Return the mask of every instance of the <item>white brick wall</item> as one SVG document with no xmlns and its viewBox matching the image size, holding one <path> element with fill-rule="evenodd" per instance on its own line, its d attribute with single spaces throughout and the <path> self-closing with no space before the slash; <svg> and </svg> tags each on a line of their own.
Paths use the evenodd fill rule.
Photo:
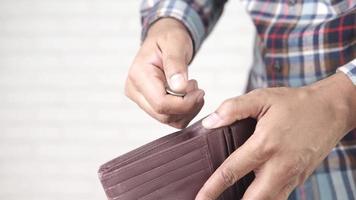
<svg viewBox="0 0 356 200">
<path fill-rule="evenodd" d="M 96 0 L 0 0 L 0 200 L 51 200 L 106 199 L 96 174 L 99 165 L 123 153 L 175 130 L 167 126 L 162 125 L 149 117 L 123 95 L 123 86 L 126 74 L 139 45 L 140 29 L 138 11 L 139 1 L 109 0 L 104 1 Z M 242 93 L 247 77 L 247 71 L 251 60 L 253 27 L 241 4 L 237 1 L 230 1 L 223 17 L 213 33 L 206 42 L 190 68 L 190 76 L 197 79 L 206 92 L 206 104 L 197 119 L 210 113 L 225 99 Z"/>
</svg>

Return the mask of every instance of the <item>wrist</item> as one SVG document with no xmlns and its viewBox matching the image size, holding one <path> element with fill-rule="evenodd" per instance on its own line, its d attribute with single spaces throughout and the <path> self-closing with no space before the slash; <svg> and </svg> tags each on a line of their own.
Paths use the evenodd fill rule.
<svg viewBox="0 0 356 200">
<path fill-rule="evenodd" d="M 326 108 L 330 109 L 335 115 L 335 120 L 343 124 L 344 130 L 342 131 L 346 133 L 356 127 L 356 88 L 350 80 L 344 73 L 339 72 L 327 78 L 317 82 L 307 87 L 312 93 L 317 95 L 321 103 L 326 103 Z"/>
</svg>

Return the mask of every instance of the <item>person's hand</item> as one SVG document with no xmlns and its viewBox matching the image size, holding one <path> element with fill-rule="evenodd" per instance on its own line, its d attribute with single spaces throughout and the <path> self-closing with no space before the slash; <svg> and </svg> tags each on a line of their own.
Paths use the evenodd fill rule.
<svg viewBox="0 0 356 200">
<path fill-rule="evenodd" d="M 159 20 L 150 27 L 147 36 L 134 60 L 127 77 L 125 88 L 125 94 L 151 116 L 161 122 L 177 128 L 185 128 L 189 123 L 198 113 L 201 109 L 204 103 L 204 91 L 198 88 L 197 80 L 188 80 L 188 71 L 187 66 L 192 59 L 193 51 L 193 47 L 192 40 L 188 32 L 181 22 L 170 18 L 165 18 Z M 167 94 L 165 89 L 167 85 L 174 91 L 180 93 L 185 93 L 185 97 L 179 97 Z"/>
<path fill-rule="evenodd" d="M 264 200 L 286 200 L 295 187 L 303 183 L 348 131 L 356 127 L 356 88 L 342 72 L 331 77 L 310 86 L 299 88 L 275 88 L 255 90 L 245 95 L 227 100 L 212 114 L 202 121 L 203 125 L 207 128 L 215 128 L 228 125 L 235 121 L 249 117 L 255 117 L 258 121 L 254 134 L 243 145 L 230 155 L 208 180 L 197 195 L 196 200 L 212 200 L 217 198 L 222 192 L 249 172 L 254 170 L 256 177 L 245 193 L 243 199 Z"/>
</svg>

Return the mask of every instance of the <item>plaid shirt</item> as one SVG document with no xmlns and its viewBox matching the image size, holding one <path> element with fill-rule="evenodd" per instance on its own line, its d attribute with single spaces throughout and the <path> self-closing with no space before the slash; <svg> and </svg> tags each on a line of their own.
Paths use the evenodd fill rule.
<svg viewBox="0 0 356 200">
<path fill-rule="evenodd" d="M 346 74 L 356 86 L 356 0 L 246 0 L 242 0 L 256 27 L 256 34 L 254 48 L 254 62 L 250 71 L 249 81 L 247 91 L 257 88 L 282 86 L 296 87 L 310 84 L 333 74 L 338 70 Z M 336 200 L 356 199 L 356 130 L 346 135 L 304 184 L 295 189 L 289 199 L 327 199 Z M 145 36 L 150 25 L 161 17 L 172 17 L 181 21 L 188 29 L 193 39 L 195 52 L 197 52 L 205 39 L 209 34 L 223 11 L 225 0 L 143 0 L 141 8 L 142 22 L 143 26 L 142 40 Z"/>
</svg>

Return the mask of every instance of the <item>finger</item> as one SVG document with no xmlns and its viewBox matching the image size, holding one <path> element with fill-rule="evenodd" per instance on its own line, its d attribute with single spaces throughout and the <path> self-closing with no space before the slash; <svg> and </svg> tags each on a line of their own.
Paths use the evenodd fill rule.
<svg viewBox="0 0 356 200">
<path fill-rule="evenodd" d="M 280 191 L 284 184 L 284 182 L 283 185 L 276 184 L 275 178 L 276 179 L 277 179 L 281 176 L 275 176 L 275 173 L 270 173 L 270 171 L 268 170 L 261 170 L 254 180 L 248 188 L 245 193 L 243 199 L 262 199 L 271 200 L 278 194 L 276 193 Z"/>
<path fill-rule="evenodd" d="M 170 124 L 168 124 L 177 128 L 184 128 L 188 126 L 188 125 L 195 116 L 199 113 L 202 108 L 204 104 L 204 100 L 203 100 L 196 106 L 196 110 L 192 111 L 193 112 L 186 115 L 182 115 L 180 116 L 180 120 L 176 122 L 174 122 Z"/>
<path fill-rule="evenodd" d="M 159 120 L 160 121 L 168 121 L 168 119 L 167 115 L 157 113 L 147 101 L 144 96 L 140 93 L 139 93 L 130 79 L 128 79 L 125 86 L 126 87 L 125 90 L 126 95 L 132 100 L 142 109 L 148 114 L 152 117 Z"/>
<path fill-rule="evenodd" d="M 251 171 L 255 169 L 263 163 L 267 158 L 263 158 L 257 155 L 257 148 L 255 147 L 256 143 L 253 134 L 251 138 L 246 141 L 246 143 L 239 148 L 228 157 L 223 163 L 211 176 L 203 186 L 197 195 L 196 200 L 217 199 L 221 193 Z"/>
<path fill-rule="evenodd" d="M 270 158 L 266 164 L 260 169 L 251 185 L 248 188 L 244 195 L 244 199 L 275 199 L 275 197 L 279 195 L 280 191 L 290 183 L 295 180 L 300 170 L 295 168 L 291 164 L 287 164 L 282 160 L 275 157 Z"/>
<path fill-rule="evenodd" d="M 181 129 L 187 127 L 188 125 L 195 116 L 199 113 L 202 108 L 204 104 L 204 98 L 202 98 L 195 107 L 190 113 L 184 114 L 179 116 L 180 120 L 168 124 L 172 126 Z M 196 80 L 193 79 L 188 81 L 188 85 L 187 90 L 188 93 L 198 89 L 198 85 Z"/>
<path fill-rule="evenodd" d="M 182 114 L 177 116 L 178 119 L 179 117 L 179 120 L 172 122 L 171 122 L 167 124 L 176 128 L 181 129 L 187 127 L 191 120 L 199 113 L 202 108 L 204 104 L 204 98 L 201 98 L 196 105 L 193 110 L 188 113 Z M 190 93 L 198 89 L 198 85 L 196 80 L 193 79 L 188 81 L 187 92 L 188 93 Z"/>
<path fill-rule="evenodd" d="M 188 81 L 188 84 L 186 90 L 187 93 L 191 92 L 197 89 L 199 89 L 198 86 L 198 84 L 196 80 L 194 79 L 192 79 Z"/>
<path fill-rule="evenodd" d="M 167 124 L 171 126 L 179 129 L 183 128 L 187 126 L 187 124 L 186 120 L 188 120 L 186 116 L 182 115 L 170 115 L 157 113 L 147 101 L 143 95 L 132 88 L 134 86 L 131 84 L 127 84 L 127 96 L 131 99 L 143 110 L 152 117 L 156 119 L 162 123 Z M 196 108 L 200 110 L 202 108 Z"/>
<path fill-rule="evenodd" d="M 188 93 L 183 97 L 178 97 L 167 94 L 166 93 L 165 98 L 161 99 L 160 104 L 155 106 L 157 109 L 159 113 L 178 114 L 187 114 L 192 113 L 192 111 L 196 110 L 200 103 L 203 101 L 205 93 L 203 90 L 197 89 Z"/>
<path fill-rule="evenodd" d="M 176 128 L 181 129 L 186 127 L 189 123 L 199 112 L 203 106 L 204 104 L 204 100 L 200 101 L 191 113 L 186 114 L 182 115 L 170 115 L 157 113 L 148 102 L 143 95 L 136 90 L 128 78 L 126 85 L 126 95 L 136 103 L 142 109 L 152 117 L 165 124 L 167 124 Z M 197 87 L 196 81 L 191 81 L 191 89 L 193 89 Z"/>
<path fill-rule="evenodd" d="M 198 86 L 196 80 L 189 80 L 188 83 L 187 89 L 186 89 L 186 93 L 181 94 L 183 93 L 179 93 L 172 91 L 169 87 L 169 85 L 167 89 L 166 87 L 166 91 L 169 95 L 170 94 L 174 96 L 177 96 L 184 97 L 186 94 L 187 93 L 192 92 L 194 90 L 198 89 Z"/>
<path fill-rule="evenodd" d="M 279 193 L 274 199 L 277 200 L 287 200 L 290 195 L 296 187 L 297 183 L 297 181 L 295 180 L 285 185 Z"/>
<path fill-rule="evenodd" d="M 204 127 L 209 129 L 216 128 L 224 126 L 231 124 L 236 121 L 249 117 L 257 118 L 266 111 L 267 104 L 262 97 L 251 94 L 247 95 L 244 95 L 237 97 L 229 99 L 223 102 L 216 111 L 203 120 L 202 123 Z"/>
<path fill-rule="evenodd" d="M 138 89 L 143 95 L 155 111 L 161 114 L 185 114 L 190 112 L 195 109 L 196 105 L 202 100 L 205 94 L 203 90 L 198 89 L 188 92 L 183 98 L 167 94 L 165 88 L 163 80 L 164 76 L 159 68 L 148 66 L 150 67 L 145 68 L 146 72 L 138 74 L 135 81 Z M 152 74 L 149 76 L 142 74 Z"/>
<path fill-rule="evenodd" d="M 171 89 L 176 92 L 185 92 L 186 90 L 188 78 L 188 73 L 187 66 L 191 58 L 192 50 L 191 40 L 187 34 L 179 31 L 177 33 L 168 38 L 168 37 L 159 41 L 158 44 L 162 54 L 163 68 L 167 81 Z"/>
</svg>

